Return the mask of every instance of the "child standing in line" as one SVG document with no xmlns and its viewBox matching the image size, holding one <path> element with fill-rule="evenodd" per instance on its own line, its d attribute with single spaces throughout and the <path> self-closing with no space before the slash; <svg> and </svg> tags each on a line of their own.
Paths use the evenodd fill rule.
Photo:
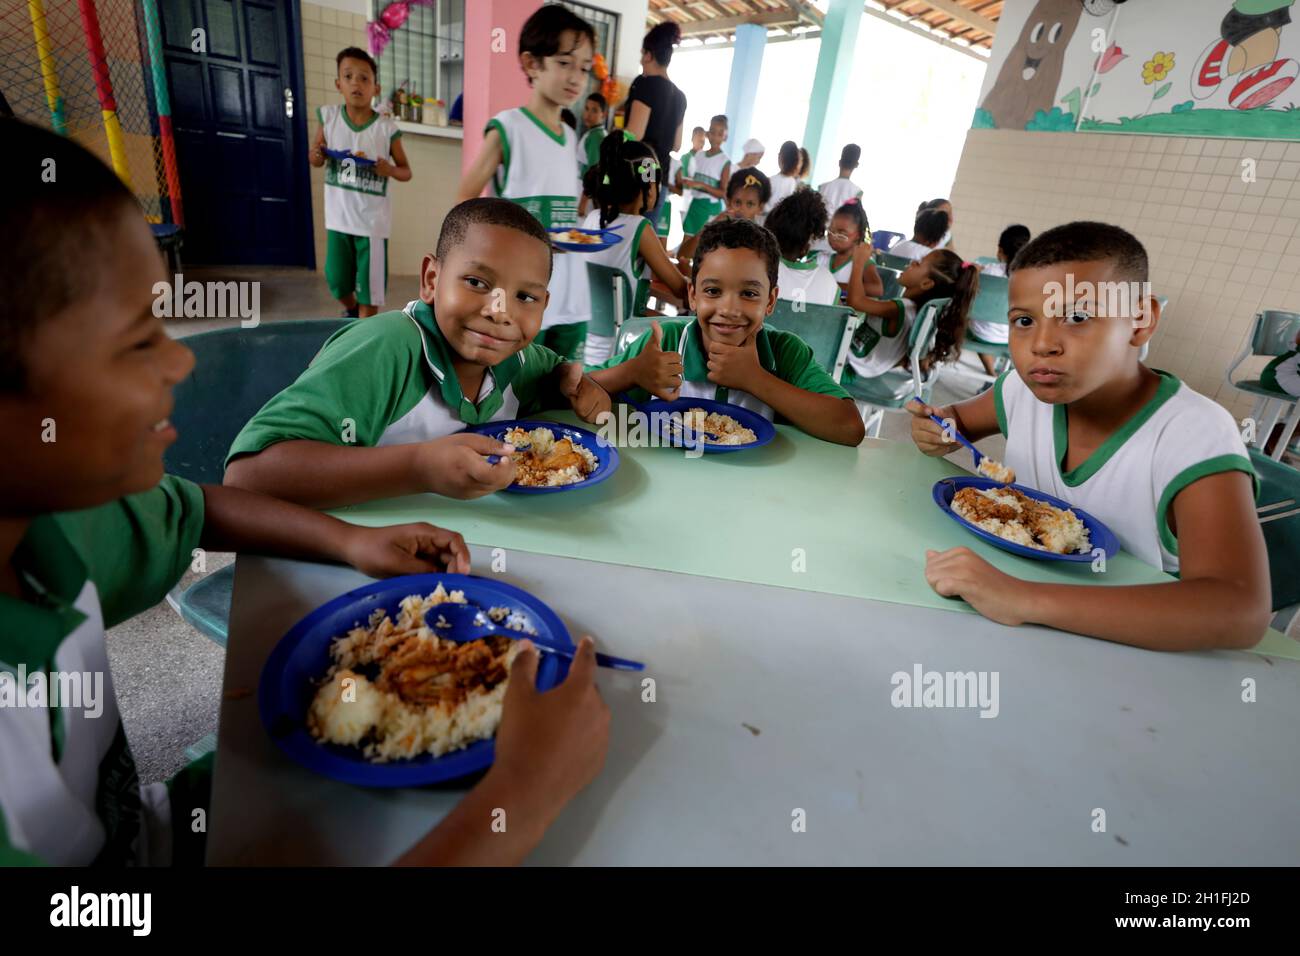
<svg viewBox="0 0 1300 956">
<path fill-rule="evenodd" d="M 684 234 L 688 237 L 696 235 L 722 208 L 730 173 L 730 160 L 721 149 L 727 138 L 728 122 L 726 115 L 713 116 L 708 130 L 709 150 L 692 157 L 689 171 L 683 173 L 682 185 L 691 189 L 691 200 L 683 226 Z"/>
<path fill-rule="evenodd" d="M 586 261 L 620 270 L 625 278 L 625 294 L 631 297 L 629 314 L 639 314 L 648 297 L 649 281 L 642 276 L 646 270 L 666 284 L 677 297 L 684 300 L 687 294 L 687 281 L 673 265 L 663 245 L 649 228 L 644 212 L 655 205 L 663 176 L 654 149 L 643 142 L 626 139 L 620 131 L 605 139 L 598 163 L 588 171 L 584 187 L 595 199 L 596 206 L 583 223 L 584 228 L 616 228 L 621 240 L 613 246 L 586 255 Z M 605 361 L 612 351 L 614 337 L 588 335 L 585 363 L 589 366 Z"/>
<path fill-rule="evenodd" d="M 673 181 L 678 195 L 682 195 L 684 199 L 684 204 L 682 212 L 683 226 L 689 213 L 689 207 L 694 195 L 694 191 L 684 186 L 683 179 L 688 179 L 695 157 L 704 153 L 706 141 L 706 129 L 701 126 L 697 126 L 692 129 L 691 140 L 691 149 L 682 155 L 677 178 Z"/>
<path fill-rule="evenodd" d="M 798 145 L 792 141 L 786 141 L 781 146 L 778 155 L 779 173 L 771 178 L 771 195 L 764 210 L 764 215 L 771 212 L 782 200 L 796 191 L 799 186 L 798 171 L 802 161 Z"/>
<path fill-rule="evenodd" d="M 827 233 L 829 251 L 819 253 L 823 265 L 831 272 L 842 292 L 847 293 L 854 263 L 854 253 L 858 246 L 869 243 L 871 234 L 869 222 L 859 198 L 852 198 L 837 208 L 831 220 Z M 883 295 L 884 289 L 883 281 L 874 263 L 874 259 L 869 259 L 863 269 L 862 280 L 862 290 L 868 297 L 877 298 Z"/>
<path fill-rule="evenodd" d="M 375 111 L 370 103 L 379 92 L 376 61 L 363 50 L 350 46 L 337 53 L 335 87 L 345 98 L 342 105 L 323 106 L 316 111 L 319 124 L 308 159 L 313 167 L 326 167 L 324 196 L 327 239 L 325 274 L 330 293 L 345 307 L 344 317 L 370 317 L 384 305 L 388 271 L 387 245 L 391 226 L 391 203 L 387 194 L 388 180 L 409 181 L 412 175 L 394 120 Z M 326 150 L 346 150 L 352 158 L 326 157 Z"/>
<path fill-rule="evenodd" d="M 827 212 L 820 194 L 812 190 L 798 190 L 779 203 L 767 216 L 766 227 L 774 236 L 781 253 L 778 272 L 778 294 L 781 299 L 818 305 L 834 305 L 839 303 L 841 289 L 825 262 L 818 254 L 810 252 L 812 242 L 826 232 Z"/>
<path fill-rule="evenodd" d="M 607 134 L 605 125 L 607 114 L 607 102 L 604 96 L 598 92 L 593 92 L 587 97 L 582 118 L 585 130 L 578 142 L 578 152 L 581 174 L 585 174 L 588 169 L 598 161 L 601 144 Z"/>
<path fill-rule="evenodd" d="M 728 183 L 726 208 L 711 219 L 710 224 L 727 219 L 744 219 L 756 222 L 770 196 L 771 187 L 768 178 L 759 169 L 750 167 L 738 169 L 731 174 Z M 698 236 L 691 236 L 684 239 L 677 252 L 677 267 L 685 276 L 691 273 L 691 259 L 697 245 Z"/>
<path fill-rule="evenodd" d="M 561 110 L 576 101 L 590 74 L 595 42 L 594 27 L 561 5 L 544 5 L 526 20 L 519 36 L 519 61 L 533 91 L 527 105 L 497 114 L 487 125 L 482 148 L 462 179 L 458 202 L 479 196 L 490 181 L 494 195 L 515 201 L 531 213 L 547 228 L 576 226 L 581 191 L 575 135 L 560 118 Z M 589 309 L 589 299 L 583 255 L 557 252 L 549 287 L 550 296 L 537 342 L 569 360 L 581 359 Z"/>
<path fill-rule="evenodd" d="M 821 194 L 828 210 L 838 210 L 851 200 L 860 199 L 864 191 L 851 180 L 852 173 L 859 165 L 861 150 L 857 144 L 849 144 L 843 147 L 839 163 L 839 177 L 819 185 L 818 190 Z M 820 240 L 813 245 L 816 251 L 830 251 L 830 246 L 826 240 Z"/>
</svg>

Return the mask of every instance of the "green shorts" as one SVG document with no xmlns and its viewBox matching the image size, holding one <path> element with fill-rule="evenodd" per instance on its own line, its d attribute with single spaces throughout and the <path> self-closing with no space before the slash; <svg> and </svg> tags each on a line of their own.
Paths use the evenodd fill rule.
<svg viewBox="0 0 1300 956">
<path fill-rule="evenodd" d="M 723 205 L 720 201 L 713 199 L 701 199 L 697 198 L 692 200 L 683 223 L 683 231 L 686 236 L 693 236 L 699 233 L 708 222 L 716 215 L 723 210 Z"/>
<path fill-rule="evenodd" d="M 566 361 L 582 361 L 589 323 L 584 321 L 553 326 L 541 331 L 535 339 L 535 343 L 546 347 L 559 355 Z"/>
<path fill-rule="evenodd" d="M 388 239 L 382 240 L 382 247 L 372 238 L 327 230 L 327 242 L 325 276 L 329 290 L 336 299 L 342 300 L 355 292 L 359 304 L 376 307 L 384 306 L 388 274 Z"/>
<path fill-rule="evenodd" d="M 659 217 L 655 225 L 655 230 L 658 235 L 665 238 L 670 235 L 671 217 L 671 205 L 669 200 L 665 199 L 660 211 Z"/>
</svg>

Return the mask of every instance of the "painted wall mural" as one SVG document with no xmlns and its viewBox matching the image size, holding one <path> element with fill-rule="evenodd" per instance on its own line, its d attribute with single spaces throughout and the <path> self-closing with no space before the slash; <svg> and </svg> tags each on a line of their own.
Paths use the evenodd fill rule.
<svg viewBox="0 0 1300 956">
<path fill-rule="evenodd" d="M 1006 0 L 973 128 L 989 128 L 1300 140 L 1300 24 L 1292 24 L 1292 0 Z"/>
</svg>

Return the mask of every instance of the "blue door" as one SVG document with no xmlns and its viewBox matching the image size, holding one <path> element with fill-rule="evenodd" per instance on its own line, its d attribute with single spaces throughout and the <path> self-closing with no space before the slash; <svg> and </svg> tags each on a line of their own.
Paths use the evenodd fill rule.
<svg viewBox="0 0 1300 956">
<path fill-rule="evenodd" d="M 185 262 L 217 264 L 265 264 L 314 266 L 310 184 L 307 164 L 299 10 L 298 0 L 161 0 L 160 7 L 186 224 Z"/>
</svg>

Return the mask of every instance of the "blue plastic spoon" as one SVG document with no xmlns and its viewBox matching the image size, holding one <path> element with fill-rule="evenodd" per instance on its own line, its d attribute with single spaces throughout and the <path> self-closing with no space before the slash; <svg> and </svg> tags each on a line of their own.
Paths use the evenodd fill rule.
<svg viewBox="0 0 1300 956">
<path fill-rule="evenodd" d="M 472 604 L 442 603 L 426 613 L 426 624 L 436 636 L 459 643 L 464 643 L 492 636 L 502 636 L 515 640 L 532 637 L 526 633 L 501 627 L 492 622 L 482 608 Z M 612 656 L 597 652 L 595 656 L 598 666 L 627 671 L 644 671 L 644 663 Z M 534 641 L 534 645 L 542 652 L 572 661 L 576 651 L 559 649 Z M 429 615 L 439 615 L 450 626 L 444 627 L 438 626 L 436 620 L 431 624 L 428 619 Z"/>
</svg>

